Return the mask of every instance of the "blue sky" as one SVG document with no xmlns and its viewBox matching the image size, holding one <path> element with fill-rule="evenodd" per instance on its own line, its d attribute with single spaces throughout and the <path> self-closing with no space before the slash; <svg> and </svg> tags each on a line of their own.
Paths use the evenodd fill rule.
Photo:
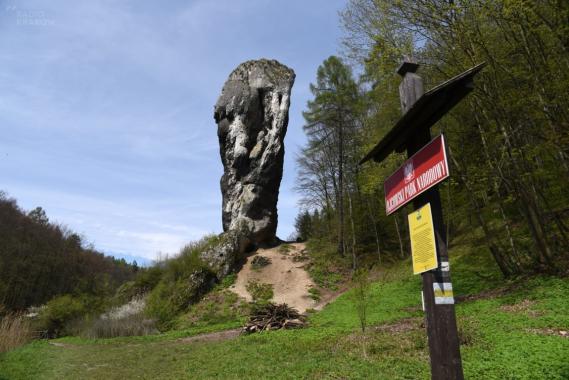
<svg viewBox="0 0 569 380">
<path fill-rule="evenodd" d="M 158 252 L 174 254 L 187 242 L 209 233 L 221 233 L 221 196 L 218 182 L 222 172 L 213 113 L 213 106 L 229 73 L 241 62 L 262 57 L 276 59 L 294 69 L 297 75 L 291 99 L 290 119 L 286 141 L 285 167 L 279 202 L 279 236 L 285 238 L 292 232 L 298 197 L 293 190 L 295 175 L 294 156 L 304 141 L 302 111 L 310 96 L 309 83 L 314 81 L 318 65 L 331 54 L 337 54 L 341 32 L 338 15 L 346 0 L 214 0 L 182 1 L 101 0 L 95 1 L 23 1 L 0 1 L 0 188 L 16 199 L 25 210 L 42 205 L 50 218 L 80 233 L 97 248 L 109 254 L 155 259 Z"/>
</svg>

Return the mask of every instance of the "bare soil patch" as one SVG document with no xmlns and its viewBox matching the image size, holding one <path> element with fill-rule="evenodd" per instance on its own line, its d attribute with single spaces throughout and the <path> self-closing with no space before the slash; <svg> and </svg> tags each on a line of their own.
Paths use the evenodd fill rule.
<svg viewBox="0 0 569 380">
<path fill-rule="evenodd" d="M 537 328 L 533 328 L 531 329 L 527 329 L 528 332 L 540 335 L 557 336 L 559 336 L 563 338 L 569 339 L 569 329 L 561 329 L 543 328 L 539 329 Z"/>
<path fill-rule="evenodd" d="M 233 329 L 227 330 L 217 332 L 202 334 L 194 336 L 179 339 L 178 341 L 182 343 L 207 342 L 212 342 L 223 341 L 236 338 L 240 335 L 242 329 Z"/>
<path fill-rule="evenodd" d="M 424 322 L 423 318 L 412 317 L 414 318 L 404 318 L 392 323 L 385 324 L 374 327 L 374 331 L 381 332 L 396 333 L 394 334 L 406 332 L 414 330 L 424 329 Z"/>
<path fill-rule="evenodd" d="M 504 305 L 500 307 L 501 311 L 512 313 L 524 313 L 530 317 L 535 318 L 539 317 L 544 315 L 544 312 L 537 310 L 533 310 L 532 307 L 538 302 L 525 299 L 521 302 L 515 304 L 509 305 Z"/>
<path fill-rule="evenodd" d="M 248 257 L 246 262 L 238 275 L 235 284 L 229 289 L 249 301 L 253 300 L 246 288 L 248 282 L 253 280 L 258 282 L 272 285 L 274 294 L 273 301 L 278 304 L 285 303 L 303 313 L 308 309 L 317 307 L 318 303 L 311 298 L 308 290 L 312 287 L 316 286 L 305 269 L 303 260 L 298 259 L 304 256 L 302 252 L 305 248 L 304 243 L 294 243 L 267 249 L 259 249 L 252 255 Z M 252 265 L 253 261 L 259 261 L 258 256 L 262 256 L 270 260 L 269 264 L 262 267 L 254 268 Z"/>
<path fill-rule="evenodd" d="M 500 307 L 500 310 L 505 312 L 514 313 L 526 312 L 527 311 L 537 302 L 529 300 L 526 299 L 521 302 L 515 304 L 509 305 L 504 305 Z"/>
<path fill-rule="evenodd" d="M 78 346 L 74 344 L 68 343 L 57 342 L 49 341 L 48 344 L 53 346 L 58 347 L 70 349 L 74 349 L 78 348 Z"/>
<path fill-rule="evenodd" d="M 229 289 L 248 301 L 252 299 L 246 288 L 248 282 L 252 280 L 273 285 L 273 303 L 285 303 L 303 313 L 310 309 L 321 310 L 324 306 L 333 301 L 350 288 L 344 282 L 338 290 L 331 290 L 317 286 L 311 278 L 306 268 L 310 261 L 310 257 L 306 252 L 305 243 L 290 243 L 267 249 L 260 249 L 250 256 L 239 273 L 235 284 Z M 319 300 L 314 300 L 308 291 L 312 288 L 318 288 Z M 260 267 L 253 263 L 267 259 L 270 263 Z"/>
</svg>

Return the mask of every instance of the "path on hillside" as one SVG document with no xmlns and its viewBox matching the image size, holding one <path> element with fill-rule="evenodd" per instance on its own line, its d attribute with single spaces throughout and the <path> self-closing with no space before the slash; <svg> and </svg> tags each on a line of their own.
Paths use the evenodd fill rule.
<svg viewBox="0 0 569 380">
<path fill-rule="evenodd" d="M 178 341 L 183 343 L 206 342 L 214 342 L 223 341 L 236 338 L 241 334 L 242 328 L 233 329 L 201 334 L 184 338 L 180 338 Z"/>
<path fill-rule="evenodd" d="M 273 285 L 273 290 L 274 294 L 273 301 L 277 303 L 285 303 L 303 313 L 308 309 L 314 308 L 320 304 L 311 298 L 308 289 L 316 286 L 305 269 L 306 261 L 302 260 L 305 247 L 304 243 L 295 243 L 291 244 L 285 244 L 269 249 L 259 249 L 252 255 L 248 257 L 246 262 L 238 275 L 236 283 L 229 289 L 251 302 L 251 297 L 246 288 L 248 282 L 254 280 Z M 271 260 L 270 264 L 259 269 L 252 269 L 251 263 L 256 256 L 263 256 Z"/>
</svg>

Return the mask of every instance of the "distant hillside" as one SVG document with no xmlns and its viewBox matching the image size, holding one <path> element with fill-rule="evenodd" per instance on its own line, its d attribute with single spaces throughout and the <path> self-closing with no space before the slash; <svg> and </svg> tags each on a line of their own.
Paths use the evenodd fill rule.
<svg viewBox="0 0 569 380">
<path fill-rule="evenodd" d="M 16 200 L 8 198 L 5 193 L 0 192 L 0 306 L 10 310 L 22 309 L 32 305 L 40 305 L 59 294 L 111 294 L 117 286 L 132 278 L 138 267 L 127 264 L 124 259 L 118 260 L 108 257 L 93 249 L 84 247 L 79 235 L 62 226 L 51 223 L 43 210 L 39 207 L 27 213 L 17 205 Z"/>
</svg>

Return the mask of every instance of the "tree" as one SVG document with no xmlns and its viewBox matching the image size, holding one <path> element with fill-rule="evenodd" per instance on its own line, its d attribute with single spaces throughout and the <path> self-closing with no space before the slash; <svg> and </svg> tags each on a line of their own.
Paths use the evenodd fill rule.
<svg viewBox="0 0 569 380">
<path fill-rule="evenodd" d="M 337 237 L 338 251 L 342 257 L 346 249 L 345 240 L 344 171 L 349 151 L 347 147 L 350 143 L 355 127 L 354 117 L 359 95 L 359 91 L 350 69 L 337 57 L 331 56 L 318 68 L 316 82 L 309 87 L 315 99 L 308 102 L 307 109 L 303 114 L 306 122 L 304 130 L 308 138 L 308 144 L 297 161 L 300 168 L 299 187 L 309 193 L 309 198 L 315 195 L 329 208 L 331 193 L 333 194 L 334 208 L 337 215 Z"/>
<path fill-rule="evenodd" d="M 15 200 L 7 198 L 5 194 L 0 194 L 0 304 L 8 310 L 21 310 L 33 305 L 41 305 L 55 296 L 66 294 L 87 294 L 100 296 L 107 295 L 122 283 L 131 279 L 134 275 L 130 265 L 120 265 L 112 259 L 94 250 L 82 248 L 80 236 L 64 227 L 50 222 L 44 210 L 40 206 L 27 213 L 19 208 Z"/>
<path fill-rule="evenodd" d="M 45 211 L 42 207 L 36 207 L 35 209 L 31 210 L 28 214 L 29 217 L 35 222 L 41 225 L 46 226 L 48 225 L 49 221 L 49 219 Z"/>
<path fill-rule="evenodd" d="M 429 0 L 419 2 L 411 0 L 350 0 L 341 17 L 346 33 L 344 43 L 348 55 L 364 68 L 365 79 L 371 83 L 375 104 L 368 109 L 370 116 L 364 130 L 368 137 L 382 135 L 394 112 L 398 113 L 393 73 L 403 54 L 413 54 L 422 64 L 422 74 L 427 83 L 436 84 L 485 60 L 488 65 L 479 77 L 475 92 L 465 102 L 439 123 L 451 147 L 452 169 L 455 173 L 455 195 L 465 201 L 446 211 L 449 217 L 458 220 L 470 219 L 482 229 L 486 243 L 503 273 L 507 276 L 534 270 L 555 272 L 569 267 L 566 247 L 569 243 L 567 216 L 569 197 L 564 185 L 569 177 L 569 97 L 569 59 L 568 38 L 569 2 L 556 0 L 539 3 L 520 0 L 480 0 L 465 2 Z"/>
<path fill-rule="evenodd" d="M 312 218 L 308 210 L 304 210 L 306 211 L 299 213 L 295 219 L 295 227 L 297 234 L 297 238 L 303 241 L 307 240 L 311 237 L 312 233 Z"/>
</svg>

